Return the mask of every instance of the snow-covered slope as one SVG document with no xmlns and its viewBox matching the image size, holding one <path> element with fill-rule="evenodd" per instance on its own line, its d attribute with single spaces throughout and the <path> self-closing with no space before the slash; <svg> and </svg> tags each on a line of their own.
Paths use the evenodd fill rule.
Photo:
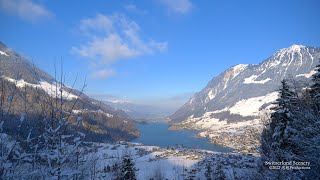
<svg viewBox="0 0 320 180">
<path fill-rule="evenodd" d="M 320 47 L 310 47 L 299 45 L 293 45 L 287 48 L 281 49 L 269 58 L 258 65 L 245 65 L 241 64 L 232 67 L 211 80 L 205 88 L 194 96 L 188 102 L 172 115 L 169 118 L 174 122 L 180 122 L 193 115 L 195 117 L 200 117 L 208 112 L 234 107 L 231 113 L 246 116 L 253 116 L 257 115 L 256 111 L 253 113 L 237 112 L 234 108 L 242 108 L 238 106 L 246 106 L 250 105 L 243 102 L 245 101 L 256 107 L 257 105 L 261 106 L 275 100 L 276 97 L 274 93 L 270 98 L 268 94 L 275 92 L 279 88 L 280 82 L 282 79 L 290 77 L 296 77 L 302 79 L 310 78 L 317 63 L 320 56 Z M 264 99 L 262 98 L 267 95 L 267 97 L 262 104 L 258 99 L 258 104 L 251 104 L 256 101 L 252 98 Z"/>
<path fill-rule="evenodd" d="M 49 99 L 46 97 L 56 98 L 63 97 L 63 105 L 65 109 L 73 109 L 74 116 L 83 116 L 83 128 L 89 129 L 90 128 L 94 130 L 88 130 L 88 134 L 91 133 L 90 140 L 95 140 L 100 139 L 104 141 L 111 140 L 128 140 L 138 135 L 138 132 L 128 115 L 123 111 L 102 103 L 89 97 L 84 93 L 72 88 L 58 82 L 51 76 L 37 67 L 30 61 L 5 45 L 0 40 L 0 74 L 1 86 L 10 89 L 15 89 L 12 87 L 17 87 L 15 91 L 14 92 L 18 95 L 13 98 L 11 97 L 15 102 L 14 106 L 12 106 L 14 114 L 12 115 L 19 115 L 19 114 L 23 108 L 23 98 L 25 87 L 28 99 L 36 99 L 35 102 L 30 103 L 33 107 L 28 111 L 35 114 L 39 112 L 41 103 L 41 99 Z M 96 132 L 99 132 L 99 138 L 95 138 Z"/>
<path fill-rule="evenodd" d="M 237 65 L 230 68 L 211 80 L 203 90 L 197 93 L 185 104 L 173 114 L 170 117 L 173 123 L 188 122 L 194 123 L 188 123 L 188 128 L 200 129 L 210 131 L 210 127 L 213 122 L 223 124 L 226 122 L 231 123 L 237 123 L 245 121 L 254 121 L 259 119 L 259 114 L 261 109 L 266 109 L 266 107 L 270 107 L 271 103 L 277 99 L 277 90 L 279 89 L 281 80 L 291 77 L 306 81 L 312 76 L 314 67 L 318 64 L 318 60 L 320 56 L 320 47 L 311 47 L 300 45 L 293 45 L 289 47 L 281 49 L 269 58 L 257 65 Z M 207 126 L 203 121 L 207 121 Z M 208 112 L 210 116 L 208 119 Z"/>
<path fill-rule="evenodd" d="M 26 86 L 28 86 L 34 88 L 38 88 L 43 90 L 49 95 L 52 97 L 55 97 L 55 95 L 60 93 L 60 88 L 56 88 L 60 86 L 56 82 L 52 82 L 50 85 L 47 81 L 40 81 L 39 84 L 35 84 L 29 83 L 25 81 L 22 79 L 17 80 L 9 77 L 4 77 L 4 79 L 16 84 L 17 87 L 22 88 Z M 78 97 L 78 96 L 70 92 L 69 92 L 65 89 L 61 89 L 62 95 L 63 98 L 69 100 L 77 99 Z"/>
<path fill-rule="evenodd" d="M 0 55 L 9 56 L 8 54 L 2 51 L 0 51 Z"/>
<path fill-rule="evenodd" d="M 136 178 L 140 180 L 157 179 L 174 179 L 178 180 L 183 179 L 206 179 L 205 173 L 206 171 L 206 166 L 210 164 L 213 168 L 219 165 L 221 166 L 226 179 L 247 179 L 249 174 L 254 174 L 257 170 L 257 165 L 258 157 L 254 155 L 248 155 L 233 153 L 222 153 L 197 149 L 190 149 L 173 147 L 167 148 L 162 148 L 155 146 L 147 146 L 140 144 L 123 142 L 122 144 L 87 143 L 92 148 L 87 150 L 86 149 L 85 162 L 87 164 L 91 164 L 91 161 L 96 160 L 96 174 L 96 179 L 115 179 L 114 172 L 107 171 L 108 167 L 112 167 L 113 164 L 117 163 L 121 163 L 121 157 L 125 153 L 131 154 L 132 158 L 134 161 L 137 171 L 135 172 Z"/>
</svg>

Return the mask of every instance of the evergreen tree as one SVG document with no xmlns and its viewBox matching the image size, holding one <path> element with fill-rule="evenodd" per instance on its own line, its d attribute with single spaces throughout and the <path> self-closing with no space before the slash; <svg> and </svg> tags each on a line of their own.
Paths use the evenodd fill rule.
<svg viewBox="0 0 320 180">
<path fill-rule="evenodd" d="M 276 107 L 274 108 L 275 112 L 271 116 L 270 128 L 269 135 L 272 135 L 271 139 L 272 139 L 271 147 L 276 154 L 276 160 L 283 161 L 288 160 L 282 152 L 284 152 L 291 148 L 290 143 L 290 138 L 294 135 L 295 131 L 292 127 L 294 119 L 294 115 L 292 111 L 296 105 L 298 100 L 297 99 L 298 97 L 296 93 L 291 90 L 289 85 L 286 80 L 281 81 L 282 85 L 279 91 L 279 97 L 276 102 Z"/>
<path fill-rule="evenodd" d="M 119 179 L 122 180 L 136 180 L 135 170 L 136 171 L 138 170 L 133 166 L 135 165 L 132 158 L 129 156 L 127 155 L 123 157 L 122 162 L 121 171 L 121 175 Z"/>
<path fill-rule="evenodd" d="M 312 81 L 313 83 L 310 88 L 309 93 L 313 102 L 315 106 L 316 112 L 319 113 L 320 109 L 320 58 L 319 60 L 319 64 L 316 66 L 315 71 L 316 72 L 312 77 Z"/>
<path fill-rule="evenodd" d="M 265 127 L 261 135 L 261 170 L 262 178 L 267 177 L 270 179 L 320 179 L 320 174 L 319 170 L 320 164 L 319 158 L 320 154 L 320 116 L 319 111 L 314 111 L 314 109 L 319 110 L 318 93 L 320 89 L 319 83 L 320 83 L 319 72 L 320 66 L 316 66 L 317 73 L 314 75 L 313 80 L 314 84 L 309 89 L 305 90 L 301 88 L 295 91 L 292 91 L 287 81 L 283 81 L 281 89 L 279 91 L 279 97 L 276 102 L 276 106 L 270 118 L 270 122 Z M 263 163 L 267 161 L 269 162 L 294 161 L 299 161 L 310 162 L 310 170 L 269 170 L 267 166 Z"/>
<path fill-rule="evenodd" d="M 279 97 L 275 103 L 274 111 L 271 115 L 269 123 L 267 123 L 261 135 L 261 162 L 274 162 L 289 161 L 293 160 L 294 156 L 294 152 L 297 148 L 295 144 L 294 140 L 297 135 L 295 124 L 297 120 L 295 114 L 300 109 L 297 106 L 299 101 L 297 92 L 291 90 L 291 87 L 286 79 L 281 82 L 281 87 L 279 90 Z M 289 172 L 285 171 L 270 171 L 268 166 L 261 164 L 261 170 L 265 173 L 265 175 L 280 179 L 287 177 Z"/>
</svg>

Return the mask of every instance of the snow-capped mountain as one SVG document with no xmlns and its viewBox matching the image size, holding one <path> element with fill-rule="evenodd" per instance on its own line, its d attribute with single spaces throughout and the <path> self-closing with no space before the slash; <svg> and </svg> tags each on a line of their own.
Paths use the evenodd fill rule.
<svg viewBox="0 0 320 180">
<path fill-rule="evenodd" d="M 66 109 L 73 108 L 72 112 L 74 116 L 80 116 L 83 120 L 83 127 L 88 135 L 87 137 L 91 140 L 95 140 L 99 141 L 99 139 L 106 141 L 107 140 L 127 140 L 139 134 L 128 115 L 124 111 L 112 107 L 89 97 L 80 91 L 64 85 L 60 89 L 60 83 L 58 82 L 51 76 L 35 66 L 31 62 L 14 51 L 1 42 L 0 43 L 0 76 L 2 81 L 6 87 L 13 89 L 14 85 L 16 88 L 17 94 L 13 112 L 18 115 L 21 114 L 24 89 L 26 86 L 28 89 L 28 95 L 32 99 L 49 97 L 54 98 L 61 92 L 62 97 L 65 101 L 64 105 Z M 29 109 L 29 113 L 36 113 L 40 106 L 37 102 L 33 102 L 33 107 Z M 98 137 L 94 135 L 98 133 Z"/>
<path fill-rule="evenodd" d="M 276 99 L 277 95 L 275 92 L 279 87 L 281 80 L 291 77 L 302 79 L 306 79 L 312 76 L 314 67 L 319 63 L 320 51 L 320 47 L 310 47 L 299 45 L 293 45 L 278 51 L 268 59 L 257 65 L 240 64 L 230 68 L 211 80 L 203 90 L 196 94 L 184 105 L 172 115 L 170 117 L 171 120 L 175 122 L 181 122 L 191 116 L 194 117 L 201 117 L 207 112 L 211 112 L 215 111 L 220 120 L 225 118 L 230 121 L 241 121 L 247 118 L 258 115 L 260 108 L 265 106 Z M 232 115 L 236 115 L 236 118 L 228 118 L 220 113 Z"/>
<path fill-rule="evenodd" d="M 314 72 L 313 70 L 319 62 L 320 54 L 320 47 L 311 47 L 300 45 L 293 45 L 289 47 L 281 49 L 264 61 L 257 65 L 241 64 L 231 67 L 210 81 L 204 89 L 197 93 L 185 104 L 173 114 L 169 117 L 173 123 L 179 123 L 181 128 L 205 130 L 199 135 L 212 137 L 217 135 L 218 131 L 225 133 L 237 133 L 244 130 L 239 127 L 252 127 L 259 126 L 259 116 L 260 110 L 270 107 L 271 103 L 277 99 L 277 90 L 279 89 L 281 80 L 292 77 L 299 80 L 303 80 L 308 81 Z"/>
</svg>

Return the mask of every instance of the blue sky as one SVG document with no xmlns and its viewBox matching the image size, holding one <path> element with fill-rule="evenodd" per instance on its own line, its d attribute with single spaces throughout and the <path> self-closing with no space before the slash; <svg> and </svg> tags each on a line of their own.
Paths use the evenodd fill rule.
<svg viewBox="0 0 320 180">
<path fill-rule="evenodd" d="M 315 0 L 251 1 L 246 0 L 222 1 L 162 0 L 128 1 L 105 1 L 101 0 L 83 1 L 70 0 L 66 1 L 58 0 L 53 1 L 45 0 L 0 0 L 0 40 L 23 55 L 32 59 L 36 65 L 53 75 L 53 65 L 62 59 L 67 79 L 69 85 L 78 73 L 79 85 L 87 76 L 87 86 L 86 93 L 101 99 L 118 98 L 141 103 L 159 104 L 163 106 L 179 106 L 187 100 L 193 93 L 201 90 L 212 78 L 231 66 L 238 64 L 256 64 L 271 56 L 276 50 L 295 44 L 301 44 L 309 46 L 320 46 L 320 1 Z"/>
</svg>

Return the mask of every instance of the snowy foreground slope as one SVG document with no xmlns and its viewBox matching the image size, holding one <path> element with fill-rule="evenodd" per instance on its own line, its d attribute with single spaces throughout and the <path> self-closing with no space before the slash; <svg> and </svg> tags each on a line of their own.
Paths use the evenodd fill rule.
<svg viewBox="0 0 320 180">
<path fill-rule="evenodd" d="M 148 180 L 151 178 L 157 179 L 161 175 L 161 179 L 173 179 L 178 180 L 187 178 L 196 179 L 206 179 L 205 173 L 207 164 L 213 167 L 217 167 L 221 165 L 222 174 L 223 173 L 227 179 L 248 178 L 257 170 L 257 165 L 258 157 L 250 154 L 246 155 L 234 153 L 221 153 L 204 150 L 199 150 L 173 147 L 169 148 L 162 148 L 154 146 L 145 146 L 141 144 L 123 142 L 118 144 L 93 143 L 86 143 L 90 148 L 87 147 L 85 158 L 88 162 L 92 161 L 96 163 L 91 164 L 90 168 L 95 170 L 94 176 L 98 179 L 113 179 L 113 172 L 108 170 L 115 162 L 121 161 L 121 156 L 124 154 L 130 154 L 133 158 L 137 169 L 136 176 L 138 180 Z M 217 170 L 213 169 L 213 173 Z M 93 172 L 89 173 L 92 175 Z"/>
<path fill-rule="evenodd" d="M 300 45 L 293 45 L 289 47 L 281 49 L 274 54 L 269 58 L 257 65 L 241 64 L 232 67 L 212 79 L 203 90 L 196 94 L 185 104 L 172 115 L 169 117 L 173 124 L 172 129 L 195 129 L 203 131 L 198 136 L 209 137 L 212 142 L 245 152 L 253 152 L 258 142 L 258 138 L 261 131 L 261 122 L 259 121 L 264 114 L 269 112 L 271 106 L 278 96 L 277 91 L 280 87 L 281 80 L 291 78 L 308 83 L 320 58 L 320 47 L 311 47 Z"/>
<path fill-rule="evenodd" d="M 162 148 L 155 146 L 147 146 L 137 143 L 124 142 L 110 143 L 83 142 L 70 157 L 71 157 L 66 164 L 60 167 L 60 174 L 55 173 L 58 166 L 47 166 L 44 164 L 37 164 L 32 155 L 23 153 L 19 144 L 11 137 L 4 133 L 0 133 L 0 138 L 4 143 L 2 148 L 9 149 L 17 153 L 22 157 L 28 157 L 26 160 L 14 165 L 9 161 L 3 161 L 4 156 L 0 156 L 0 167 L 6 170 L 13 170 L 6 176 L 0 176 L 6 179 L 58 179 L 58 175 L 62 179 L 100 179 L 113 180 L 123 176 L 124 172 L 124 158 L 129 157 L 132 159 L 135 177 L 139 180 L 161 179 L 162 180 L 204 179 L 211 176 L 211 179 L 217 179 L 217 177 L 222 176 L 229 180 L 238 179 L 252 179 L 258 168 L 259 156 L 251 154 L 227 153 L 223 153 L 197 149 L 190 149 L 178 147 L 172 147 Z M 66 152 L 71 152 L 72 146 L 63 147 Z M 53 152 L 50 156 L 56 156 Z M 210 166 L 210 171 L 207 170 Z"/>
</svg>

